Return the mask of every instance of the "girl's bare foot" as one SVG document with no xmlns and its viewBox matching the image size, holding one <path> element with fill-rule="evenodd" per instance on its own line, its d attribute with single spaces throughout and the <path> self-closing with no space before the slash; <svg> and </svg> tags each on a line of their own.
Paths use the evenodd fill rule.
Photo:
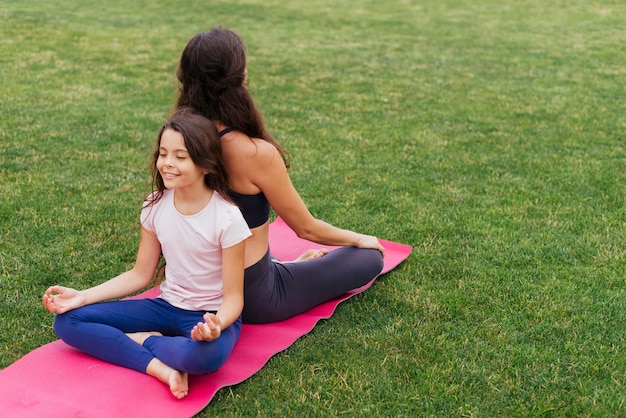
<svg viewBox="0 0 626 418">
<path fill-rule="evenodd" d="M 181 399 L 188 395 L 189 388 L 188 385 L 188 373 L 179 371 L 167 365 L 155 357 L 148 365 L 146 372 L 149 375 L 155 377 L 169 386 L 171 392 L 177 399 Z"/>
<path fill-rule="evenodd" d="M 151 332 L 142 332 L 130 333 L 126 333 L 127 336 L 140 345 L 143 345 L 144 342 L 148 337 L 153 336 L 162 336 L 162 334 L 158 332 L 154 331 L 149 331 Z"/>
</svg>

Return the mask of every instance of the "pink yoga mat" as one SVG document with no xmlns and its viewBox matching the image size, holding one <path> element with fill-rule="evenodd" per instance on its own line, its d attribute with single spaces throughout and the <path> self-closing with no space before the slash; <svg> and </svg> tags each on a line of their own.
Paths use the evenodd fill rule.
<svg viewBox="0 0 626 418">
<path fill-rule="evenodd" d="M 240 383 L 261 369 L 272 356 L 286 349 L 297 339 L 312 330 L 318 320 L 330 317 L 339 303 L 371 286 L 373 280 L 369 284 L 285 321 L 261 325 L 243 325 L 240 339 L 227 363 L 214 374 L 190 377 L 190 391 L 188 396 L 181 400 L 174 399 L 166 385 L 149 376 L 95 359 L 76 350 L 61 341 L 55 341 L 33 351 L 0 372 L 0 415 L 10 417 L 41 417 L 52 418 L 83 417 L 88 418 L 107 417 L 191 417 L 206 407 L 220 388 Z M 270 225 L 270 245 L 274 256 L 284 260 L 293 259 L 306 250 L 322 246 L 299 239 L 280 218 Z M 413 247 L 382 240 L 386 253 L 384 268 L 381 274 L 390 271 L 409 256 Z M 158 288 L 146 291 L 142 296 L 158 296 Z"/>
</svg>

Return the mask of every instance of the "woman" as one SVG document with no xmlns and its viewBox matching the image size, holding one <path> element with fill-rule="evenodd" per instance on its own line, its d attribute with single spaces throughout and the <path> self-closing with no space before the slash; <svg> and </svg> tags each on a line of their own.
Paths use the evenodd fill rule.
<svg viewBox="0 0 626 418">
<path fill-rule="evenodd" d="M 272 136 L 265 127 L 262 118 L 246 88 L 247 80 L 246 56 L 243 42 L 237 34 L 225 28 L 215 28 L 209 31 L 197 34 L 187 44 L 182 54 L 177 74 L 180 86 L 176 107 L 191 107 L 211 120 L 220 132 L 224 162 L 229 178 L 230 196 L 239 206 L 253 234 L 246 242 L 245 259 L 243 323 L 267 323 L 286 319 L 368 283 L 382 271 L 384 249 L 376 237 L 337 228 L 313 217 L 292 184 L 289 177 L 287 152 Z M 301 238 L 325 245 L 342 246 L 334 251 L 321 250 L 304 253 L 296 262 L 282 263 L 271 259 L 268 239 L 270 206 Z"/>
</svg>

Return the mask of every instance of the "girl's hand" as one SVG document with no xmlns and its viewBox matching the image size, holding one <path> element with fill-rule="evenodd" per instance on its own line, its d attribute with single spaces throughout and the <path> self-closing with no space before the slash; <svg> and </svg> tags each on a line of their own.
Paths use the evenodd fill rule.
<svg viewBox="0 0 626 418">
<path fill-rule="evenodd" d="M 42 299 L 45 308 L 52 313 L 61 314 L 73 309 L 83 306 L 85 303 L 85 299 L 83 295 L 74 289 L 60 286 L 52 286 L 45 291 Z"/>
<path fill-rule="evenodd" d="M 377 237 L 363 234 L 359 234 L 359 238 L 357 243 L 355 246 L 359 248 L 370 248 L 378 250 L 382 254 L 383 258 L 385 254 L 385 249 L 381 244 Z"/>
<path fill-rule="evenodd" d="M 212 341 L 218 338 L 221 334 L 221 322 L 219 318 L 214 314 L 210 313 L 206 313 L 204 316 L 205 323 L 199 323 L 192 329 L 191 334 L 191 339 L 199 341 Z"/>
</svg>

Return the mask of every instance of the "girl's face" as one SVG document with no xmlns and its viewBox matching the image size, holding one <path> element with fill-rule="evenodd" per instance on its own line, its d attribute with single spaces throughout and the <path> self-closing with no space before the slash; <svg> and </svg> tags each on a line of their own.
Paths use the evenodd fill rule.
<svg viewBox="0 0 626 418">
<path fill-rule="evenodd" d="M 165 187 L 169 189 L 178 189 L 192 187 L 204 187 L 204 176 L 206 172 L 196 165 L 192 160 L 185 146 L 183 135 L 180 133 L 171 129 L 166 129 L 161 136 L 159 148 L 159 155 L 156 164 L 156 166 L 163 180 Z"/>
</svg>

